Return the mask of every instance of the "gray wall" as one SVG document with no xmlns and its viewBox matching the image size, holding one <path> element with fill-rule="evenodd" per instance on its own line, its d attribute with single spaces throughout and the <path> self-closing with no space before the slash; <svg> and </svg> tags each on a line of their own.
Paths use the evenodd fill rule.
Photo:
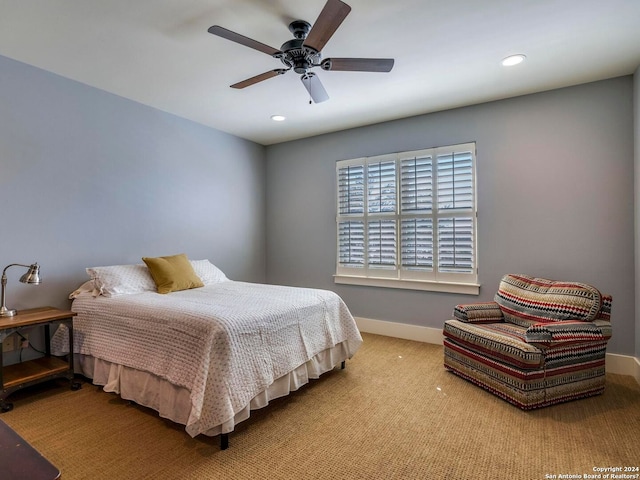
<svg viewBox="0 0 640 480">
<path fill-rule="evenodd" d="M 587 282 L 614 296 L 613 308 L 614 336 L 608 347 L 611 353 L 634 354 L 635 321 L 634 314 L 634 194 L 633 77 L 626 77 L 405 119 L 267 147 L 267 282 L 332 289 L 341 295 L 355 316 L 440 328 L 457 303 L 492 300 L 503 273 L 522 273 L 554 279 Z M 480 296 L 471 296 L 333 284 L 335 264 L 335 161 L 344 159 L 467 142 L 477 141 L 479 229 L 478 233 Z"/>
<path fill-rule="evenodd" d="M 265 280 L 265 228 L 264 147 L 0 56 L 0 269 L 11 263 L 39 262 L 44 283 L 37 287 L 20 284 L 17 280 L 26 270 L 15 267 L 8 271 L 8 306 L 17 309 L 46 305 L 69 307 L 68 294 L 88 278 L 84 270 L 88 266 L 140 263 L 142 256 L 158 256 L 183 252 L 193 259 L 208 258 L 234 279 L 260 282 Z"/>
<path fill-rule="evenodd" d="M 36 288 L 19 284 L 20 269 L 9 269 L 8 305 L 17 309 L 41 305 L 68 306 L 67 294 L 86 278 L 85 266 L 139 262 L 141 256 L 185 252 L 192 258 L 209 258 L 234 279 L 327 288 L 337 291 L 358 316 L 440 328 L 456 303 L 491 299 L 502 273 L 513 272 L 588 282 L 614 295 L 614 335 L 608 351 L 623 354 L 640 354 L 640 316 L 635 318 L 634 301 L 634 242 L 634 111 L 638 130 L 638 96 L 633 100 L 634 81 L 627 77 L 386 123 L 268 147 L 263 147 L 0 56 L 0 268 L 11 263 L 40 262 L 44 283 Z M 332 283 L 335 263 L 335 160 L 476 140 L 478 146 L 479 254 L 481 293 L 480 297 L 339 285 Z M 639 147 L 636 132 L 636 162 L 640 162 Z"/>
</svg>

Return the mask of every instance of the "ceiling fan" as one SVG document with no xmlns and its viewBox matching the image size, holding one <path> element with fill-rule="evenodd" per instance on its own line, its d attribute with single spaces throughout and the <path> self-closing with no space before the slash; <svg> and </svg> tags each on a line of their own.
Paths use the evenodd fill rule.
<svg viewBox="0 0 640 480">
<path fill-rule="evenodd" d="M 320 67 L 324 70 L 331 71 L 389 72 L 393 67 L 395 59 L 375 58 L 331 58 L 321 59 L 321 50 L 344 20 L 351 10 L 350 6 L 339 0 L 328 0 L 313 26 L 304 20 L 295 20 L 289 24 L 289 29 L 295 38 L 287 41 L 278 49 L 272 47 L 217 25 L 210 27 L 207 32 L 270 55 L 280 60 L 287 67 L 272 70 L 231 85 L 231 88 L 242 89 L 260 82 L 283 74 L 292 69 L 298 73 L 312 100 L 316 103 L 323 102 L 330 99 L 318 76 L 309 70 L 315 67 Z"/>
</svg>

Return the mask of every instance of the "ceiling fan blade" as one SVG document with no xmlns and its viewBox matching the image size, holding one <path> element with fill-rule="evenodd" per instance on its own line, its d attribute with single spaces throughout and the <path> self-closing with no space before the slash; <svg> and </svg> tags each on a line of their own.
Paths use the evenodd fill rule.
<svg viewBox="0 0 640 480">
<path fill-rule="evenodd" d="M 382 72 L 390 72 L 394 65 L 394 59 L 370 58 L 327 58 L 321 62 L 321 68 L 325 70 L 342 71 Z"/>
<path fill-rule="evenodd" d="M 304 42 L 304 45 L 312 48 L 319 52 L 325 45 L 344 20 L 351 10 L 350 6 L 339 0 L 328 0 Z"/>
<path fill-rule="evenodd" d="M 231 88 L 240 89 L 247 87 L 276 76 L 281 75 L 289 71 L 285 69 L 276 69 L 255 76 L 245 80 L 237 83 L 230 86 Z"/>
<path fill-rule="evenodd" d="M 216 25 L 209 27 L 208 32 L 226 39 L 240 44 L 257 50 L 272 56 L 275 56 L 282 53 L 281 51 L 262 43 L 237 33 Z"/>
<path fill-rule="evenodd" d="M 310 96 L 315 103 L 320 103 L 330 99 L 320 80 L 315 73 L 306 73 L 300 77 L 302 82 L 309 93 Z"/>
</svg>

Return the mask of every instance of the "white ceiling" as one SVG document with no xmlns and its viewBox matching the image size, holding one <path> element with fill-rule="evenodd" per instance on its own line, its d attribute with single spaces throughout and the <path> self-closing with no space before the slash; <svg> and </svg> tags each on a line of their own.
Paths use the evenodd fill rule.
<svg viewBox="0 0 640 480">
<path fill-rule="evenodd" d="M 323 57 L 395 57 L 395 65 L 391 73 L 328 72 L 315 68 L 331 99 L 327 102 L 310 105 L 307 91 L 293 71 L 238 91 L 228 85 L 282 66 L 279 61 L 265 54 L 207 33 L 209 27 L 216 24 L 276 48 L 292 37 L 287 27 L 294 18 L 314 23 L 326 0 L 0 0 L 0 54 L 5 56 L 191 120 L 266 145 L 357 126 L 629 74 L 640 65 L 640 0 L 346 0 L 353 10 L 322 51 Z M 528 60 L 517 67 L 501 67 L 501 59 L 512 53 L 525 53 Z M 279 123 L 269 120 L 272 114 L 284 114 L 288 120 Z"/>
</svg>

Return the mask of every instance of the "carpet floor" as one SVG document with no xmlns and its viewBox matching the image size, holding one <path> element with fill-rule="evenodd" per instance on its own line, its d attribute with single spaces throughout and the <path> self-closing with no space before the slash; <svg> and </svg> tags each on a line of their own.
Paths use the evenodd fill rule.
<svg viewBox="0 0 640 480">
<path fill-rule="evenodd" d="M 256 411 L 230 435 L 230 449 L 220 452 L 217 437 L 189 437 L 181 426 L 163 419 L 150 410 L 121 399 L 85 382 L 81 390 L 71 392 L 66 381 L 49 382 L 16 393 L 9 398 L 16 408 L 0 417 L 62 471 L 62 480 L 91 479 L 405 479 L 502 479 L 599 478 L 585 476 L 601 473 L 594 469 L 612 467 L 631 468 L 626 478 L 640 478 L 640 443 L 640 386 L 632 377 L 608 374 L 605 394 L 526 413 L 443 369 L 443 351 L 441 346 L 363 333 L 364 344 L 344 370 L 334 369 L 286 398 L 274 401 L 266 408 Z"/>
</svg>

